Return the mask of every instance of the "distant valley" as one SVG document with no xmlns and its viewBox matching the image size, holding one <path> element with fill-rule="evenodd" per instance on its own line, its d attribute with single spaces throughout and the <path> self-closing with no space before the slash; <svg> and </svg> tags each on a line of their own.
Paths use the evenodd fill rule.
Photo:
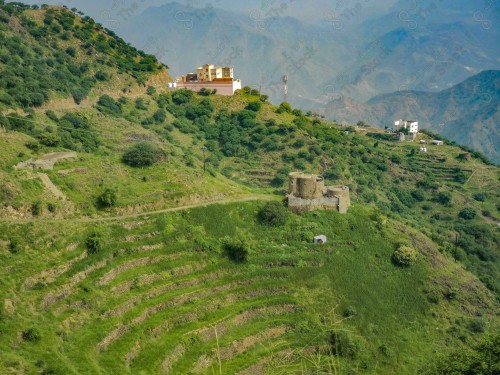
<svg viewBox="0 0 500 375">
<path fill-rule="evenodd" d="M 500 121 L 500 71 L 485 71 L 449 89 L 434 93 L 418 91 L 403 91 L 376 96 L 366 103 L 362 103 L 347 97 L 339 98 L 331 102 L 327 109 L 326 114 L 329 118 L 354 123 L 361 120 L 378 127 L 391 127 L 394 121 L 400 118 L 410 117 L 419 121 L 421 127 L 437 132 L 459 143 L 481 151 L 488 157 L 496 163 L 500 163 L 500 151 L 497 147 L 500 143 L 500 129 L 498 125 Z"/>
</svg>

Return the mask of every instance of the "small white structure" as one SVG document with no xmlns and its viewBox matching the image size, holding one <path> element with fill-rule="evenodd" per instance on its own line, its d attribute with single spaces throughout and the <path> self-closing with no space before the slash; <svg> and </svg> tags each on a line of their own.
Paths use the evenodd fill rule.
<svg viewBox="0 0 500 375">
<path fill-rule="evenodd" d="M 434 140 L 430 143 L 434 145 L 440 146 L 444 144 L 444 142 L 440 140 Z"/>
<path fill-rule="evenodd" d="M 324 235 L 319 235 L 314 237 L 314 243 L 317 244 L 322 244 L 326 243 L 327 239 L 328 238 Z"/>
<path fill-rule="evenodd" d="M 405 120 L 401 119 L 394 122 L 394 129 L 397 133 L 401 128 L 408 129 L 408 133 L 413 134 L 417 134 L 419 126 L 418 125 L 418 121 L 410 120 Z"/>
<path fill-rule="evenodd" d="M 427 147 L 423 146 L 421 147 L 420 148 L 420 152 L 425 153 L 427 152 Z"/>
<path fill-rule="evenodd" d="M 420 142 L 418 143 L 422 144 L 426 144 L 426 140 L 420 140 Z"/>
</svg>

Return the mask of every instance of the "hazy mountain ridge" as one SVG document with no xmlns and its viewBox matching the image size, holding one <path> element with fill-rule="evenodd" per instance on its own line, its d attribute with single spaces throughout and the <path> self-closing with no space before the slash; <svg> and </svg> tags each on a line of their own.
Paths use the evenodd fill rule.
<svg viewBox="0 0 500 375">
<path fill-rule="evenodd" d="M 347 97 L 334 100 L 328 108 L 328 115 L 339 121 L 355 122 L 362 119 L 369 123 L 379 127 L 392 126 L 394 120 L 401 118 L 412 118 L 420 121 L 420 126 L 440 133 L 460 144 L 464 144 L 482 152 L 498 164 L 500 160 L 500 152 L 497 146 L 500 142 L 500 133 L 498 125 L 500 118 L 500 71 L 490 71 L 482 72 L 449 89 L 435 93 L 415 91 L 404 91 L 380 95 L 373 98 L 366 103 L 361 103 Z"/>
<path fill-rule="evenodd" d="M 452 373 L 456 366 L 478 375 L 490 375 L 498 358 L 491 355 L 489 342 L 499 342 L 498 298 L 500 294 L 499 214 L 498 167 L 485 164 L 477 155 L 460 159 L 463 149 L 447 144 L 420 155 L 417 143 L 400 144 L 380 130 L 347 128 L 285 105 L 277 107 L 250 89 L 229 97 L 169 89 L 155 77 L 151 58 L 136 68 L 139 59 L 129 48 L 111 49 L 115 44 L 93 20 L 68 22 L 67 17 L 51 19 L 51 33 L 35 43 L 49 10 L 13 8 L 0 4 L 0 36 L 27 42 L 25 58 L 63 46 L 68 48 L 55 69 L 71 72 L 82 56 L 88 57 L 90 67 L 104 69 L 86 99 L 77 104 L 64 92 L 43 104 L 23 105 L 22 116 L 11 113 L 17 106 L 0 103 L 0 250 L 0 374 L 137 373 L 269 374 L 281 373 L 434 374 Z M 327 210 L 294 215 L 282 204 L 288 171 L 321 172 L 328 183 L 350 186 L 352 205 L 347 214 Z M 62 157 L 57 152 L 74 155 L 46 170 L 30 169 L 38 161 Z M 121 71 L 129 66 L 145 72 L 143 83 Z M 311 242 L 318 232 L 329 238 L 322 246 Z M 436 352 L 448 356 L 459 350 L 461 360 L 436 358 Z M 41 82 L 47 72 L 33 69 L 33 81 Z M 23 18 L 25 27 L 9 30 L 7 25 Z M 170 79 L 167 69 L 161 66 L 162 79 Z M 12 80 L 17 89 L 26 82 Z M 94 31 L 80 35 L 84 26 Z"/>
</svg>

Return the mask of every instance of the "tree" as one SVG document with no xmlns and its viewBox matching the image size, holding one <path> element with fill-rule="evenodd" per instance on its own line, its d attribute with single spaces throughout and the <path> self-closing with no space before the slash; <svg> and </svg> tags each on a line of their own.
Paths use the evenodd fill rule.
<svg viewBox="0 0 500 375">
<path fill-rule="evenodd" d="M 151 143 L 147 142 L 142 142 L 133 146 L 124 154 L 122 158 L 123 162 L 133 167 L 142 167 L 149 166 L 153 164 L 158 161 L 161 155 L 161 151 L 158 147 Z"/>
<path fill-rule="evenodd" d="M 471 220 L 475 218 L 477 214 L 475 209 L 468 207 L 466 207 L 459 212 L 458 216 L 463 219 L 466 220 Z"/>
<path fill-rule="evenodd" d="M 275 226 L 283 226 L 288 221 L 289 213 L 287 209 L 284 205 L 277 201 L 273 201 L 265 204 L 260 210 L 258 214 L 258 218 L 261 224 L 266 225 Z"/>
</svg>

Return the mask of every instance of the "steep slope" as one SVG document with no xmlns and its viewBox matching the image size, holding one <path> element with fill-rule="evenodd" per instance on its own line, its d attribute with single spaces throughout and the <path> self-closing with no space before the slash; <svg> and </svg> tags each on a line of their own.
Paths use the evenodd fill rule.
<svg viewBox="0 0 500 375">
<path fill-rule="evenodd" d="M 498 309 L 500 262 L 498 167 L 484 163 L 481 157 L 449 143 L 420 154 L 414 142 L 401 143 L 382 131 L 341 126 L 284 104 L 276 108 L 250 89 L 229 97 L 137 85 L 135 90 L 122 90 L 121 84 L 108 91 L 91 91 L 87 100 L 69 105 L 67 96 L 15 113 L 12 105 L 1 118 L 0 149 L 0 357 L 0 373 L 246 373 L 250 374 L 344 372 L 398 374 L 422 373 L 434 367 L 429 362 L 436 352 L 447 354 L 470 348 L 499 330 Z M 290 170 L 323 173 L 329 184 L 349 184 L 353 204 L 347 214 L 318 211 L 296 216 L 275 201 L 282 201 Z M 108 54 L 110 75 L 120 75 L 118 62 L 131 63 L 125 53 Z M 269 206 L 280 219 L 277 226 L 266 225 L 258 212 Z M 394 251 L 407 251 L 410 265 L 400 266 Z M 314 235 L 327 234 L 328 242 L 319 247 L 310 242 Z M 16 16 L 36 17 L 45 11 L 20 11 Z M 83 47 L 70 37 L 79 56 Z M 418 140 L 430 141 L 430 135 L 420 134 Z M 488 374 L 488 362 L 478 361 Z M 53 167 L 39 172 L 36 167 Z"/>
<path fill-rule="evenodd" d="M 374 97 L 365 104 L 356 102 L 348 98 L 334 100 L 328 110 L 329 115 L 339 121 L 346 121 L 355 122 L 362 119 L 369 123 L 379 127 L 391 127 L 395 119 L 404 118 L 413 118 L 418 119 L 421 127 L 438 132 L 458 143 L 463 144 L 480 151 L 496 162 L 500 162 L 500 151 L 498 147 L 500 140 L 500 131 L 497 125 L 500 120 L 500 71 L 485 71 L 449 89 L 436 93 L 413 91 L 403 91 Z"/>
<path fill-rule="evenodd" d="M 105 29 L 88 17 L 82 19 L 67 9 L 46 7 L 42 10 L 31 10 L 28 6 L 5 4 L 0 11 L 0 37 L 2 44 L 0 51 L 0 88 L 2 92 L 0 99 L 0 107 L 37 107 L 52 99 L 70 97 L 78 104 L 86 98 L 92 90 L 131 90 L 140 85 L 144 85 L 150 76 L 154 74 L 166 75 L 169 80 L 167 68 L 158 62 L 156 58 L 130 46 L 112 32 Z"/>
</svg>

